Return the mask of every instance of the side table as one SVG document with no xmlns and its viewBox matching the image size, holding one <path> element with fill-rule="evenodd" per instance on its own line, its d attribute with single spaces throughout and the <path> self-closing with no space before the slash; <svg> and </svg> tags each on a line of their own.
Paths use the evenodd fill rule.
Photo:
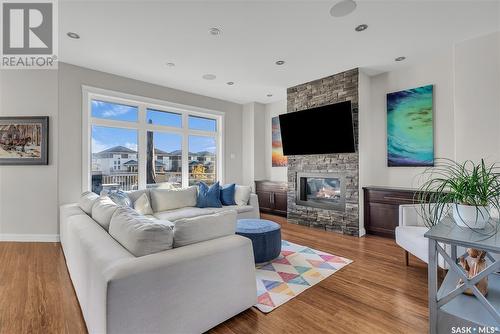
<svg viewBox="0 0 500 334">
<path fill-rule="evenodd" d="M 470 328 L 471 333 L 500 333 L 500 275 L 496 273 L 500 268 L 500 263 L 491 254 L 500 254 L 500 235 L 496 234 L 489 237 L 485 234 L 491 233 L 496 227 L 497 222 L 492 222 L 495 226 L 489 226 L 483 231 L 476 231 L 458 226 L 448 217 L 430 229 L 425 235 L 429 240 L 428 284 L 429 302 L 429 334 L 451 333 L 459 328 Z M 457 254 L 457 246 L 468 248 L 476 248 L 487 252 L 487 267 L 477 275 L 469 279 L 461 266 L 457 264 L 457 258 L 465 254 Z M 438 255 L 442 256 L 450 268 L 446 276 L 438 290 L 437 269 L 437 261 Z M 475 285 L 488 275 L 489 287 L 486 297 L 482 295 Z M 451 254 L 447 254 L 439 243 L 449 244 L 451 248 Z M 472 290 L 474 296 L 462 294 L 468 288 Z M 458 287 L 456 286 L 460 278 L 465 283 Z"/>
</svg>

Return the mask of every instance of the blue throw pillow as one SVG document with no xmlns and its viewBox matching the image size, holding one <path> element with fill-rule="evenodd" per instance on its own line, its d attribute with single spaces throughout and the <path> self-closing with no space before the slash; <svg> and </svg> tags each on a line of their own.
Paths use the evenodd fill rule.
<svg viewBox="0 0 500 334">
<path fill-rule="evenodd" d="M 234 184 L 225 185 L 220 187 L 220 198 L 222 205 L 236 205 L 235 198 L 235 184 L 233 183 Z"/>
<path fill-rule="evenodd" d="M 220 200 L 220 187 L 218 182 L 209 187 L 203 182 L 199 182 L 198 187 L 198 191 L 197 202 L 196 206 L 199 208 L 213 207 L 217 207 L 219 208 L 223 206 Z"/>
</svg>

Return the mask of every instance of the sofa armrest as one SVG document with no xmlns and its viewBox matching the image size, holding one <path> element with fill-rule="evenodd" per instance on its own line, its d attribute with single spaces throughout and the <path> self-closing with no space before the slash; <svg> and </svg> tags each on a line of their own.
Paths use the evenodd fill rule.
<svg viewBox="0 0 500 334">
<path fill-rule="evenodd" d="M 107 297 L 107 333 L 164 332 L 167 327 L 169 333 L 186 333 L 203 332 L 250 307 L 256 303 L 256 289 L 255 270 L 252 245 L 249 239 L 236 235 L 232 235 L 121 262 L 107 269 L 104 275 L 108 282 Z"/>
<path fill-rule="evenodd" d="M 257 194 L 253 193 L 251 193 L 249 198 L 248 205 L 252 207 L 252 211 L 243 213 L 242 214 L 238 214 L 238 219 L 244 218 L 259 219 L 260 217 L 260 210 L 258 198 Z"/>
<path fill-rule="evenodd" d="M 248 204 L 255 208 L 259 209 L 259 204 L 258 197 L 256 193 L 251 193 L 250 195 L 249 202 Z"/>
</svg>

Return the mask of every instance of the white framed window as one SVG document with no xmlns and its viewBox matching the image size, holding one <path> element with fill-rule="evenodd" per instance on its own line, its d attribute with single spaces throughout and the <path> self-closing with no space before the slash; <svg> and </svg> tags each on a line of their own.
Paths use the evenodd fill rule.
<svg viewBox="0 0 500 334">
<path fill-rule="evenodd" d="M 82 188 L 99 193 L 103 190 L 132 190 L 166 186 L 183 187 L 202 181 L 211 184 L 217 181 L 223 182 L 223 143 L 224 113 L 218 111 L 184 105 L 86 86 L 82 86 L 82 111 L 83 117 L 82 146 Z"/>
</svg>

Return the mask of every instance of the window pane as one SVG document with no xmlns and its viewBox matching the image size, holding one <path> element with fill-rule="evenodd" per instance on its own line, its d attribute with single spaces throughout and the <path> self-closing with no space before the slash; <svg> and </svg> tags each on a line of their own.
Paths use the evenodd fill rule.
<svg viewBox="0 0 500 334">
<path fill-rule="evenodd" d="M 96 100 L 92 100 L 91 105 L 92 117 L 124 121 L 137 122 L 138 118 L 138 109 L 137 107 L 102 101 Z"/>
<path fill-rule="evenodd" d="M 182 186 L 182 136 L 177 134 L 158 132 L 154 132 L 148 131 L 147 136 L 147 187 L 162 187 L 167 188 L 171 186 L 178 188 Z M 152 153 L 154 147 L 154 158 Z"/>
<path fill-rule="evenodd" d="M 200 136 L 195 136 L 191 135 L 189 138 L 189 185 L 193 185 L 200 181 L 202 181 L 208 184 L 212 184 L 216 182 L 216 139 L 212 137 Z"/>
<path fill-rule="evenodd" d="M 103 190 L 107 191 L 112 190 L 123 190 L 125 191 L 138 189 L 138 163 L 137 142 L 138 134 L 136 130 L 98 126 L 92 126 L 92 145 L 91 149 L 92 173 L 92 191 L 99 193 Z"/>
<path fill-rule="evenodd" d="M 167 112 L 151 109 L 147 109 L 147 122 L 151 124 L 168 126 L 175 127 L 182 127 L 182 115 L 175 113 Z"/>
<path fill-rule="evenodd" d="M 199 117 L 193 116 L 189 116 L 189 129 L 198 130 L 208 131 L 215 132 L 217 129 L 217 121 L 214 119 Z"/>
</svg>

